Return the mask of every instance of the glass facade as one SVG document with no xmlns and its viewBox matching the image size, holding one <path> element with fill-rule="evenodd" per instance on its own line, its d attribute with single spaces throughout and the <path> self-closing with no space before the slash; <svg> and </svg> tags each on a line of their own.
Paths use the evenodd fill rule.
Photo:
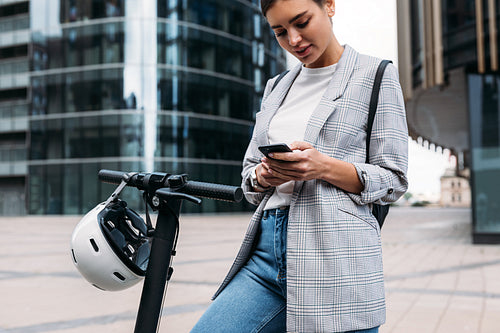
<svg viewBox="0 0 500 333">
<path fill-rule="evenodd" d="M 29 73 L 30 69 L 29 62 L 29 1 L 0 1 L 0 146 L 0 215 L 21 215 L 26 214 L 26 182 L 28 149 L 27 120 L 29 105 L 28 95 L 29 91 Z"/>
<path fill-rule="evenodd" d="M 500 237 L 500 203 L 498 199 L 498 193 L 500 186 L 500 75 L 489 75 L 469 74 L 469 102 L 471 137 L 472 159 L 471 177 L 472 181 L 473 203 L 473 235 L 475 243 L 489 242 Z"/>
<path fill-rule="evenodd" d="M 177 173 L 188 173 L 189 179 L 234 185 L 239 185 L 242 159 L 251 134 L 255 113 L 258 109 L 266 79 L 285 69 L 285 57 L 261 15 L 256 1 L 230 0 L 179 1 L 129 0 L 88 1 L 80 0 L 37 0 L 30 2 L 30 23 L 31 35 L 29 129 L 28 213 L 33 214 L 83 214 L 112 193 L 113 186 L 98 182 L 97 173 L 99 169 Z M 246 203 L 234 204 L 205 200 L 201 206 L 185 204 L 185 210 L 192 212 L 236 211 L 248 208 Z M 127 189 L 123 195 L 130 207 L 141 210 L 142 205 L 137 190 Z"/>
<path fill-rule="evenodd" d="M 447 0 L 442 2 L 443 10 L 443 59 L 445 70 L 448 70 L 463 66 L 466 64 L 477 62 L 476 41 L 476 33 L 475 6 L 476 0 Z"/>
</svg>

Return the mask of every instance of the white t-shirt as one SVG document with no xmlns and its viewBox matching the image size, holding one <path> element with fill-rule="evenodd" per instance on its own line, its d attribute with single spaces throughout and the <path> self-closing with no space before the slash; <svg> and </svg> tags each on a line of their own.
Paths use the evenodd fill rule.
<svg viewBox="0 0 500 333">
<path fill-rule="evenodd" d="M 300 72 L 291 87 L 283 102 L 270 122 L 268 136 L 270 144 L 281 143 L 291 144 L 294 141 L 303 141 L 308 121 L 314 110 L 318 105 L 336 69 L 337 63 L 329 66 L 320 68 L 312 68 L 302 67 Z M 276 187 L 276 190 L 267 203 L 265 207 L 266 210 L 290 205 L 293 190 L 295 182 L 291 181 Z"/>
</svg>

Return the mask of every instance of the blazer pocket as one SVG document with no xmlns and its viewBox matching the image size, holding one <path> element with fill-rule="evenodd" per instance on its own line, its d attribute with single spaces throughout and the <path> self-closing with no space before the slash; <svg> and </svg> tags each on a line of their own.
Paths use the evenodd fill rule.
<svg viewBox="0 0 500 333">
<path fill-rule="evenodd" d="M 338 207 L 338 210 L 346 214 L 348 214 L 357 220 L 358 220 L 368 225 L 374 229 L 378 233 L 376 234 L 380 234 L 380 230 L 378 224 L 378 223 L 375 218 L 371 213 L 368 206 L 363 206 L 363 208 L 361 209 L 353 209 L 355 210 L 348 209 L 351 207 Z M 368 209 L 368 213 L 361 212 L 361 210 L 366 210 L 364 209 Z"/>
</svg>

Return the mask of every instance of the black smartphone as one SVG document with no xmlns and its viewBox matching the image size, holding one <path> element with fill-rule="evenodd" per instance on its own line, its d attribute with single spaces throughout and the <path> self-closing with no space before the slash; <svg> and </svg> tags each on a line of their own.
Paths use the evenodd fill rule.
<svg viewBox="0 0 500 333">
<path fill-rule="evenodd" d="M 286 152 L 292 152 L 292 150 L 286 144 L 282 143 L 277 143 L 279 144 L 276 144 L 260 146 L 258 148 L 266 157 L 271 158 L 267 155 L 269 155 L 269 153 Z"/>
</svg>

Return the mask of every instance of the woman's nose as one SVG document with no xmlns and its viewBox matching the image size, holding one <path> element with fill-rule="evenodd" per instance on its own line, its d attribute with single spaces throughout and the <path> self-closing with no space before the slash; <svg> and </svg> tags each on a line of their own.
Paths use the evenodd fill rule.
<svg viewBox="0 0 500 333">
<path fill-rule="evenodd" d="M 297 31 L 291 30 L 293 31 L 289 31 L 289 42 L 290 46 L 295 46 L 299 44 L 302 39 L 301 35 Z"/>
</svg>

